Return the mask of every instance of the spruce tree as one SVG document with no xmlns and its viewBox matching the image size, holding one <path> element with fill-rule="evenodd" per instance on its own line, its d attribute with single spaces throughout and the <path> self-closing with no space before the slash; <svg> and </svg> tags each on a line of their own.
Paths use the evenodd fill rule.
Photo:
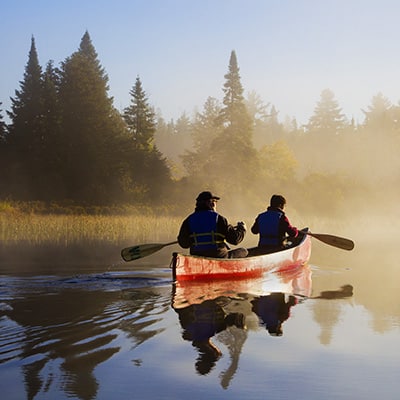
<svg viewBox="0 0 400 400">
<path fill-rule="evenodd" d="M 251 137 L 251 120 L 246 107 L 243 92 L 243 88 L 241 82 L 240 72 L 237 61 L 236 53 L 233 49 L 231 53 L 229 62 L 228 73 L 224 75 L 225 81 L 223 88 L 224 95 L 223 102 L 223 107 L 221 111 L 221 118 L 223 123 L 226 128 L 229 128 L 229 133 L 242 136 L 246 140 Z"/>
<path fill-rule="evenodd" d="M 204 164 L 208 163 L 209 155 L 213 152 L 211 148 L 214 140 L 223 133 L 223 127 L 220 119 L 221 105 L 216 98 L 208 97 L 204 105 L 202 112 L 197 112 L 191 127 L 193 146 L 192 150 L 187 149 L 183 155 L 181 156 L 184 168 L 194 181 L 199 181 L 203 172 Z"/>
<path fill-rule="evenodd" d="M 330 89 L 324 89 L 321 93 L 320 99 L 314 111 L 314 113 L 309 120 L 307 128 L 311 133 L 315 133 L 329 135 L 334 135 L 343 131 L 347 125 L 345 117 L 334 96 L 334 93 Z"/>
<path fill-rule="evenodd" d="M 238 191 L 243 194 L 250 189 L 258 174 L 258 155 L 253 145 L 252 136 L 252 122 L 246 108 L 236 55 L 232 50 L 229 62 L 229 70 L 225 76 L 225 82 L 223 88 L 224 96 L 221 108 L 215 101 L 208 99 L 205 105 L 203 114 L 198 115 L 193 128 L 193 138 L 195 145 L 194 151 L 188 151 L 183 157 L 184 165 L 189 174 L 188 178 L 198 187 L 210 188 L 226 195 L 232 195 Z"/>
<path fill-rule="evenodd" d="M 120 193 L 122 178 L 120 173 L 123 169 L 125 145 L 126 141 L 124 124 L 120 115 L 113 107 L 113 99 L 108 96 L 108 77 L 101 65 L 87 30 L 81 40 L 79 49 L 64 61 L 61 66 L 59 96 L 62 126 L 61 145 L 62 152 L 60 156 L 63 161 L 61 174 L 65 185 L 63 196 L 80 201 L 84 201 L 92 203 L 100 203 L 113 201 L 116 193 Z"/>
<path fill-rule="evenodd" d="M 381 94 L 383 93 L 379 93 L 372 98 L 371 103 L 368 107 L 366 111 L 362 110 L 365 116 L 364 124 L 364 128 L 369 132 L 373 134 L 379 134 L 380 138 L 382 137 L 381 133 L 388 134 L 394 130 L 396 126 L 397 122 L 397 116 L 395 112 L 396 108 L 392 104 L 389 99 Z"/>
<path fill-rule="evenodd" d="M 131 102 L 130 106 L 125 108 L 123 116 L 136 147 L 149 152 L 154 146 L 154 136 L 156 128 L 155 115 L 153 108 L 149 104 L 145 91 L 143 89 L 141 81 L 138 75 L 134 87 L 130 90 Z"/>
<path fill-rule="evenodd" d="M 192 132 L 193 146 L 195 150 L 207 149 L 207 151 L 213 140 L 221 133 L 222 125 L 218 123 L 220 113 L 222 108 L 220 102 L 216 99 L 212 97 L 208 97 L 203 107 L 203 111 L 195 113 L 195 118 L 192 124 Z"/>
<path fill-rule="evenodd" d="M 7 142 L 10 147 L 11 155 L 11 164 L 9 170 L 12 173 L 15 184 L 13 192 L 16 196 L 24 198 L 36 198 L 36 192 L 37 182 L 43 172 L 41 163 L 43 152 L 43 99 L 42 70 L 38 58 L 34 37 L 32 36 L 31 41 L 31 45 L 23 79 L 20 83 L 20 89 L 15 91 L 15 97 L 11 99 L 11 111 L 7 112 L 10 118 L 9 133 L 7 136 Z"/>
<path fill-rule="evenodd" d="M 253 144 L 252 133 L 253 135 L 253 128 L 251 119 L 248 113 L 243 95 L 243 90 L 235 51 L 232 51 L 230 56 L 228 73 L 224 75 L 225 81 L 223 88 L 224 96 L 223 101 L 223 105 L 220 116 L 223 126 L 222 132 L 213 140 L 208 161 L 204 171 L 207 176 L 217 175 L 216 180 L 221 187 L 227 192 L 231 191 L 233 187 L 242 191 L 242 194 L 249 189 L 249 176 L 253 176 L 253 182 L 258 170 L 258 156 Z M 231 182 L 235 182 L 234 187 Z M 229 176 L 228 180 L 225 178 Z"/>
<path fill-rule="evenodd" d="M 133 146 L 129 153 L 129 169 L 131 186 L 130 190 L 134 193 L 134 200 L 141 201 L 150 201 L 153 203 L 162 200 L 171 183 L 170 172 L 166 160 L 162 155 L 155 144 L 155 134 L 156 128 L 155 113 L 150 104 L 139 77 L 138 76 L 133 87 L 130 92 L 131 98 L 131 102 L 130 106 L 125 108 L 123 117 L 128 128 L 130 138 Z"/>
</svg>

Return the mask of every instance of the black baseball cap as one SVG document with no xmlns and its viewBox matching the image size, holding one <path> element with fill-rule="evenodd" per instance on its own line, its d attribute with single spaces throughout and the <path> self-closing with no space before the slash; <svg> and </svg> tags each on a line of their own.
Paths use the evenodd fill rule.
<svg viewBox="0 0 400 400">
<path fill-rule="evenodd" d="M 199 201 L 206 201 L 211 199 L 220 200 L 220 197 L 217 196 L 212 194 L 210 191 L 204 191 L 199 194 L 196 200 Z"/>
</svg>

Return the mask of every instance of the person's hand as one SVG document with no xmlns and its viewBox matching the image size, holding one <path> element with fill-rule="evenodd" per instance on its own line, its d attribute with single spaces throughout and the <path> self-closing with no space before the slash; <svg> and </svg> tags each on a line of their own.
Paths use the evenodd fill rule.
<svg viewBox="0 0 400 400">
<path fill-rule="evenodd" d="M 246 232 L 247 231 L 247 227 L 245 223 L 246 222 L 240 221 L 237 223 L 237 227 Z"/>
</svg>

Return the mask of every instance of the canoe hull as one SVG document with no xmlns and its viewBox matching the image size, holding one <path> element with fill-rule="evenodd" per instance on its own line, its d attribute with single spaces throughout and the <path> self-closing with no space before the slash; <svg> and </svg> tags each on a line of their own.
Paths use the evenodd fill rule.
<svg viewBox="0 0 400 400">
<path fill-rule="evenodd" d="M 246 278 L 257 278 L 268 272 L 286 272 L 294 270 L 308 262 L 311 254 L 311 239 L 309 235 L 305 235 L 297 246 L 285 249 L 278 252 L 251 257 L 232 259 L 208 258 L 178 253 L 173 253 L 172 267 L 173 269 L 173 278 L 178 281 L 191 280 L 237 279 Z"/>
</svg>

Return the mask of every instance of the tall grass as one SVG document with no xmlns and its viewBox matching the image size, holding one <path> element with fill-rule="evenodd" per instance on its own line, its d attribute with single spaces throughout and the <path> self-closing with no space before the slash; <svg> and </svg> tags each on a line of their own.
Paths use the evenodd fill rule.
<svg viewBox="0 0 400 400">
<path fill-rule="evenodd" d="M 56 244 L 62 246 L 67 246 L 74 243 L 86 242 L 104 242 L 118 244 L 130 243 L 137 244 L 141 242 L 170 240 L 176 238 L 182 219 L 172 217 L 136 216 L 82 215 L 56 215 L 26 214 L 2 212 L 0 216 L 0 241 L 4 244 L 9 244 L 21 242 L 33 245 L 38 244 Z"/>
<path fill-rule="evenodd" d="M 120 261 L 120 250 L 125 247 L 142 243 L 167 242 L 176 239 L 181 222 L 180 218 L 163 216 L 123 215 L 87 215 L 43 214 L 22 212 L 11 209 L 4 210 L 0 211 L 0 266 L 3 270 L 8 268 L 13 271 L 23 265 L 33 265 L 48 266 L 52 269 L 61 265 L 68 266 L 109 265 Z"/>
</svg>

